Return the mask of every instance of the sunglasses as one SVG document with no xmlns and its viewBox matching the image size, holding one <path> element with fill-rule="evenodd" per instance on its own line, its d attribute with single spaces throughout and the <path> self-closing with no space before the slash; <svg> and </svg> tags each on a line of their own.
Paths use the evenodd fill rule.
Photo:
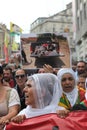
<svg viewBox="0 0 87 130">
<path fill-rule="evenodd" d="M 25 77 L 24 73 L 23 75 L 16 75 L 15 78 L 20 78 L 18 77 L 23 78 Z"/>
</svg>

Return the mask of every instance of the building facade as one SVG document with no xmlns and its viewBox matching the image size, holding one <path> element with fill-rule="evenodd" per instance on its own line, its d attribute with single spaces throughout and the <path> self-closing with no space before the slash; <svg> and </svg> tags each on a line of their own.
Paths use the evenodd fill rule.
<svg viewBox="0 0 87 130">
<path fill-rule="evenodd" d="M 10 30 L 8 30 L 5 24 L 0 23 L 0 59 L 2 59 L 6 60 L 6 53 L 9 53 L 8 54 L 9 57 L 11 54 L 11 43 L 10 45 L 11 39 L 10 34 Z M 7 52 L 6 52 L 5 45 L 7 48 Z"/>
<path fill-rule="evenodd" d="M 87 61 L 87 0 L 73 0 L 73 4 L 74 8 L 73 7 L 74 11 L 74 18 L 75 32 L 74 31 L 75 35 L 75 42 L 76 46 L 77 60 L 82 60 Z"/>
<path fill-rule="evenodd" d="M 47 32 L 56 33 L 58 34 L 66 32 L 68 35 L 69 44 L 71 52 L 71 56 L 73 60 L 75 57 L 75 47 L 73 43 L 73 26 L 72 11 L 72 3 L 68 3 L 70 4 L 66 5 L 66 9 L 58 13 L 53 15 L 54 16 L 46 17 L 42 17 L 37 19 L 31 24 L 30 29 L 30 33 L 36 33 L 36 34 L 38 33 L 42 33 Z"/>
<path fill-rule="evenodd" d="M 55 32 L 59 33 L 64 32 L 65 29 L 69 29 L 70 32 L 72 32 L 72 3 L 69 4 L 65 7 L 68 7 L 64 10 L 58 13 L 53 15 L 54 16 L 46 17 L 42 17 L 38 18 L 31 24 L 30 29 L 30 33 L 36 33 L 51 32 Z"/>
</svg>

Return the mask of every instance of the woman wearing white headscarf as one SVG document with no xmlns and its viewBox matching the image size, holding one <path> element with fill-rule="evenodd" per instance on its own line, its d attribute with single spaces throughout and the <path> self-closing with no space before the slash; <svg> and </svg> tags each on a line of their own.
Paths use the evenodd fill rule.
<svg viewBox="0 0 87 130">
<path fill-rule="evenodd" d="M 76 104 L 83 104 L 83 106 L 86 106 L 87 102 L 85 98 L 85 91 L 84 91 L 80 89 L 78 89 L 76 80 L 75 73 L 72 69 L 68 68 L 62 68 L 64 69 L 60 69 L 57 74 L 59 82 L 59 84 L 61 87 L 63 91 L 62 96 L 60 99 L 59 106 L 61 106 L 65 109 L 70 110 L 73 108 L 76 109 L 81 109 L 81 105 L 80 108 L 76 108 L 76 106 L 75 108 Z"/>
<path fill-rule="evenodd" d="M 56 75 L 49 73 L 43 73 L 39 74 L 35 74 L 31 76 L 29 76 L 28 81 L 26 83 L 26 87 L 24 88 L 25 96 L 25 102 L 27 106 L 26 108 L 19 112 L 18 116 L 17 116 L 12 119 L 12 121 L 18 123 L 25 119 L 25 118 L 29 118 L 34 117 L 40 115 L 51 113 L 56 113 L 56 110 L 60 109 L 58 105 L 58 103 L 62 94 L 62 90 L 60 86 L 58 84 L 58 79 Z"/>
</svg>

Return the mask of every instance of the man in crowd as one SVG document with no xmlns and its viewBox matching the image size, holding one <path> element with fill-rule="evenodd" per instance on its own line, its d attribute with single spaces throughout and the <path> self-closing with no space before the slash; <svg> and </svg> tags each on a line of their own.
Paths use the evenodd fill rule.
<svg viewBox="0 0 87 130">
<path fill-rule="evenodd" d="M 10 86 L 12 88 L 14 88 L 15 84 L 14 75 L 13 77 L 12 69 L 8 66 L 6 66 L 3 70 L 3 80 L 5 83 L 6 84 Z"/>
<path fill-rule="evenodd" d="M 78 60 L 77 65 L 76 77 L 78 80 L 78 76 L 82 74 L 85 74 L 83 75 L 87 76 L 86 68 L 86 64 L 85 61 L 79 61 Z"/>
</svg>

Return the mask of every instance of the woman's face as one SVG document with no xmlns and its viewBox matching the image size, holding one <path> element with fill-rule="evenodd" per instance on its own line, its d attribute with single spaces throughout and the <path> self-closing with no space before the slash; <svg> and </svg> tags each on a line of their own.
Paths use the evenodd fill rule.
<svg viewBox="0 0 87 130">
<path fill-rule="evenodd" d="M 34 86 L 34 84 L 33 80 L 28 80 L 26 83 L 24 90 L 25 94 L 25 104 L 27 105 L 31 105 L 34 109 L 36 107 L 35 102 L 34 90 L 35 91 L 33 84 Z"/>
<path fill-rule="evenodd" d="M 72 75 L 68 73 L 67 73 L 63 75 L 61 80 L 61 84 L 64 92 L 68 92 L 67 93 L 72 91 L 73 90 L 75 85 L 75 81 Z"/>
</svg>

